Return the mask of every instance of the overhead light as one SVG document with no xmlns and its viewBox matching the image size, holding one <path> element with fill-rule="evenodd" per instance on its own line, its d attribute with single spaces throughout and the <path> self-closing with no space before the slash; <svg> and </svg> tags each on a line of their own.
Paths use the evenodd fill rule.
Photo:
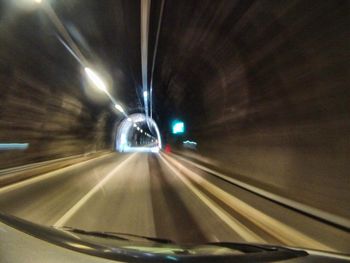
<svg viewBox="0 0 350 263">
<path fill-rule="evenodd" d="M 115 107 L 116 109 L 123 113 L 124 113 L 124 109 L 120 106 L 122 105 L 116 104 Z"/>
<path fill-rule="evenodd" d="M 91 69 L 87 67 L 84 68 L 86 74 L 93 84 L 99 89 L 105 92 L 107 92 L 107 89 L 105 84 L 102 79 L 98 76 L 98 74 Z"/>
<path fill-rule="evenodd" d="M 147 99 L 148 95 L 148 93 L 149 92 L 145 91 L 143 93 L 144 98 Z"/>
<path fill-rule="evenodd" d="M 133 127 L 135 127 L 136 129 L 137 126 L 134 122 Z"/>
<path fill-rule="evenodd" d="M 42 0 L 34 0 L 34 2 L 39 4 L 42 3 Z"/>
<path fill-rule="evenodd" d="M 133 120 L 131 118 L 127 118 L 127 120 L 131 122 Z"/>
</svg>

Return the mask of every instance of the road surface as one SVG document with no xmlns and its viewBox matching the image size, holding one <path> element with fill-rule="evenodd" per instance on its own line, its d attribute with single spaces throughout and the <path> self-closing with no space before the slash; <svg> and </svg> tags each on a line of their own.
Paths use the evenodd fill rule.
<svg viewBox="0 0 350 263">
<path fill-rule="evenodd" d="M 349 233 L 272 202 L 220 179 L 169 154 L 152 154 L 144 153 L 122 154 L 113 153 L 61 169 L 5 187 L 0 188 L 0 211 L 7 213 L 41 224 L 58 227 L 66 226 L 88 230 L 116 232 L 171 239 L 176 242 L 189 243 L 227 241 L 240 242 L 271 243 L 333 251 L 350 252 L 350 237 Z"/>
</svg>

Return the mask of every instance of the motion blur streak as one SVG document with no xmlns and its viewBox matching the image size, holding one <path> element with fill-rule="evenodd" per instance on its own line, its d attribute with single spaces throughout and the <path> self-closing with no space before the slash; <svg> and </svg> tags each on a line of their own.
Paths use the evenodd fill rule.
<svg viewBox="0 0 350 263">
<path fill-rule="evenodd" d="M 158 152 L 162 147 L 162 141 L 159 130 L 158 126 L 154 120 L 148 117 L 144 114 L 139 113 L 137 114 L 133 114 L 121 121 L 117 128 L 115 140 L 115 146 L 117 151 L 122 152 Z M 157 139 L 156 143 L 152 143 L 153 138 L 152 136 L 143 134 L 143 130 L 138 126 L 146 126 L 145 123 L 153 131 L 156 133 Z M 139 137 L 143 136 L 143 140 L 135 145 L 135 136 Z M 134 133 L 134 129 L 136 126 L 136 130 L 141 132 L 142 134 Z"/>
<path fill-rule="evenodd" d="M 29 144 L 27 143 L 0 143 L 0 151 L 3 150 L 24 150 L 28 148 Z"/>
<path fill-rule="evenodd" d="M 291 211 L 287 208 L 273 203 L 225 182 L 215 181 L 212 175 L 188 168 L 185 162 L 181 162 L 168 155 L 147 153 L 121 154 L 113 153 L 56 171 L 45 176 L 39 176 L 27 183 L 19 183 L 0 192 L 0 210 L 44 225 L 67 226 L 89 230 L 119 232 L 166 238 L 179 242 L 235 241 L 240 242 L 245 241 L 293 245 L 335 251 L 345 251 L 350 238 L 347 233 L 299 213 Z"/>
<path fill-rule="evenodd" d="M 87 62 L 84 56 L 67 31 L 65 27 L 53 9 L 48 1 L 44 1 L 44 9 L 46 13 L 59 32 L 66 41 L 67 41 L 68 45 L 65 42 L 64 46 L 69 48 L 70 53 L 72 48 L 74 50 L 73 54 L 79 58 L 79 62 L 83 62 L 83 64 L 87 65 Z"/>
<path fill-rule="evenodd" d="M 115 174 L 118 170 L 124 168 L 121 166 L 126 165 L 126 163 L 134 156 L 130 156 L 130 157 L 120 164 L 114 169 L 109 173 L 97 184 L 81 199 L 69 210 L 53 225 L 56 227 L 64 226 L 65 223 L 71 218 L 73 214 L 77 212 L 81 206 L 82 206 L 101 188 L 108 182 L 112 176 L 115 176 Z"/>
<path fill-rule="evenodd" d="M 193 186 L 187 178 L 182 176 L 180 172 L 175 168 L 171 166 L 168 161 L 163 158 L 165 157 L 161 157 L 164 162 L 166 163 L 173 173 L 177 175 L 191 191 L 195 193 L 195 195 L 199 198 L 222 220 L 244 239 L 245 241 L 252 242 L 264 242 L 264 240 L 248 229 L 242 224 L 238 221 L 231 217 L 221 209 L 219 208 L 204 195 Z M 181 171 L 183 171 L 182 168 Z"/>
<path fill-rule="evenodd" d="M 228 241 L 233 242 L 250 241 L 301 246 L 350 253 L 350 117 L 349 0 L 303 0 L 281 1 L 247 0 L 150 0 L 144 1 L 116 0 L 48 0 L 37 3 L 33 0 L 1 0 L 0 5 L 0 210 L 45 225 L 61 224 L 87 230 L 110 231 L 168 238 L 178 242 Z"/>
<path fill-rule="evenodd" d="M 211 193 L 234 210 L 239 213 L 248 220 L 260 227 L 280 241 L 285 245 L 306 247 L 331 251 L 331 248 L 315 240 L 310 238 L 280 222 L 270 217 L 235 197 L 222 190 L 201 177 L 201 176 L 193 172 L 171 157 L 165 156 L 173 165 L 202 187 Z M 251 240 L 247 239 L 251 242 L 257 240 Z M 180 173 L 177 174 L 182 177 Z"/>
</svg>

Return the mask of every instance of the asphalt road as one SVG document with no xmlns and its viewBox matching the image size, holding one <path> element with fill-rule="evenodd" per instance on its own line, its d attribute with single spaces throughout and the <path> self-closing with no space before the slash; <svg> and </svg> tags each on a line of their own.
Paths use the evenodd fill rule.
<svg viewBox="0 0 350 263">
<path fill-rule="evenodd" d="M 176 242 L 189 243 L 226 241 L 239 242 L 269 243 L 334 251 L 350 252 L 350 233 L 321 222 L 260 197 L 219 179 L 203 171 L 169 155 L 161 154 L 133 153 L 135 154 L 111 154 L 55 171 L 5 187 L 0 188 L 0 211 L 8 213 L 41 224 L 59 227 L 66 226 L 88 230 L 116 232 L 171 239 Z"/>
</svg>

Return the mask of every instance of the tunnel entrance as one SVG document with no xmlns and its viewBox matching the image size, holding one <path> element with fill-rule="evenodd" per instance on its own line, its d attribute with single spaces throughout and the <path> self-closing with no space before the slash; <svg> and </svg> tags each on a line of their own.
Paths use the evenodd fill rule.
<svg viewBox="0 0 350 263">
<path fill-rule="evenodd" d="M 120 152 L 158 152 L 162 147 L 161 138 L 158 126 L 154 120 L 141 113 L 135 113 L 137 114 L 132 114 L 123 120 L 121 122 L 117 128 L 115 142 L 115 149 Z"/>
</svg>

